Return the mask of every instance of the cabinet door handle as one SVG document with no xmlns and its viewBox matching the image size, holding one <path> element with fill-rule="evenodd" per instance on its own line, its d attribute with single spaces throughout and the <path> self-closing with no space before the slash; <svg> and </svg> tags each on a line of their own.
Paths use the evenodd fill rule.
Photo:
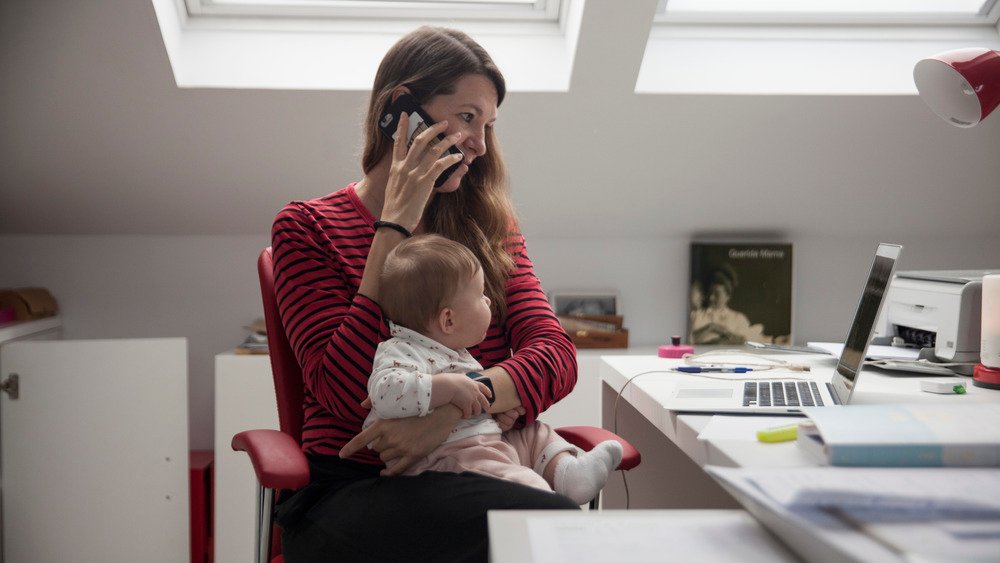
<svg viewBox="0 0 1000 563">
<path fill-rule="evenodd" d="M 11 373 L 6 380 L 0 383 L 0 391 L 8 393 L 11 400 L 17 400 L 19 397 L 19 375 L 15 373 Z"/>
</svg>

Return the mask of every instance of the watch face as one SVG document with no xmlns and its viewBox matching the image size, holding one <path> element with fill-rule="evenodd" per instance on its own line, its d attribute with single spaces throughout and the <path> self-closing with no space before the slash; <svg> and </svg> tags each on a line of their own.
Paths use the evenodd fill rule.
<svg viewBox="0 0 1000 563">
<path fill-rule="evenodd" d="M 477 373 L 473 380 L 481 382 L 489 388 L 490 394 L 488 398 L 488 402 L 491 406 L 495 401 L 495 393 L 493 385 L 491 379 L 488 377 Z"/>
</svg>

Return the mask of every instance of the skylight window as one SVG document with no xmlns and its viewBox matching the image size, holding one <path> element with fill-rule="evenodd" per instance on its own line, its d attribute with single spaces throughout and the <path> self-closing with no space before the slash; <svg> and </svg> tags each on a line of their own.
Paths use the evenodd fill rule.
<svg viewBox="0 0 1000 563">
<path fill-rule="evenodd" d="M 382 57 L 399 38 L 421 25 L 454 27 L 468 33 L 487 49 L 505 74 L 509 91 L 563 92 L 569 89 L 584 3 L 580 0 L 152 0 L 177 86 L 195 88 L 233 88 L 368 91 Z"/>
<path fill-rule="evenodd" d="M 432 19 L 493 21 L 556 21 L 559 17 L 559 0 L 183 0 L 189 17 L 229 17 L 330 19 L 370 19 L 409 20 Z"/>
<path fill-rule="evenodd" d="M 673 93 L 869 95 L 907 95 L 915 93 L 912 76 L 913 65 L 925 56 L 952 49 L 974 46 L 996 49 L 1000 42 L 997 23 L 1000 18 L 1000 0 L 658 0 L 653 26 L 636 85 L 637 93 Z"/>
<path fill-rule="evenodd" d="M 656 20 L 665 23 L 759 23 L 782 24 L 905 24 L 928 25 L 996 24 L 998 19 L 997 0 L 659 0 Z"/>
</svg>

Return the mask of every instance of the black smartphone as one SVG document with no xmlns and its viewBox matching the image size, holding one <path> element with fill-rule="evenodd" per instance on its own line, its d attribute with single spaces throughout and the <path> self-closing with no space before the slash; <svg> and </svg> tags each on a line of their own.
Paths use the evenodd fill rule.
<svg viewBox="0 0 1000 563">
<path fill-rule="evenodd" d="M 412 95 L 403 93 L 389 106 L 378 122 L 382 132 L 390 139 L 395 139 L 399 117 L 404 112 L 409 115 L 407 148 L 411 145 L 416 136 L 435 123 L 423 110 Z M 438 187 L 444 184 L 453 172 L 461 166 L 464 160 L 464 153 L 454 146 L 448 148 L 448 154 L 460 154 L 463 158 L 445 170 L 435 181 L 434 187 Z M 440 133 L 437 140 L 443 140 L 446 136 Z"/>
</svg>

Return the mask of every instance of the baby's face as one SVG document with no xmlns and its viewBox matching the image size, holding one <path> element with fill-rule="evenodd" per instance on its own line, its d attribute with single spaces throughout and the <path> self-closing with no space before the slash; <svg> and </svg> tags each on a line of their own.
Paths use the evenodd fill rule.
<svg viewBox="0 0 1000 563">
<path fill-rule="evenodd" d="M 484 281 L 483 272 L 480 268 L 475 275 L 460 286 L 451 306 L 456 329 L 454 334 L 461 347 L 466 348 L 476 345 L 484 340 L 491 320 L 490 300 L 484 293 Z"/>
</svg>

